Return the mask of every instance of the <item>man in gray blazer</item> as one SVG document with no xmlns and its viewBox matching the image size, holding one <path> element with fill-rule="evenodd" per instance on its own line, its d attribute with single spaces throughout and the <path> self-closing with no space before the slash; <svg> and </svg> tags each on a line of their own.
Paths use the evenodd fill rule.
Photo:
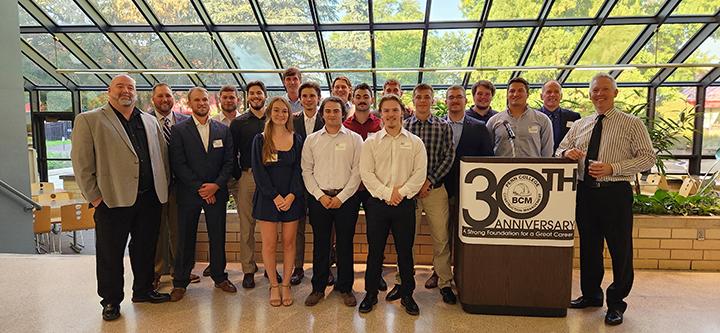
<svg viewBox="0 0 720 333">
<path fill-rule="evenodd" d="M 160 221 L 161 205 L 167 202 L 169 167 L 166 143 L 159 125 L 155 118 L 135 107 L 136 101 L 135 80 L 127 75 L 118 75 L 112 80 L 108 89 L 108 104 L 98 109 L 83 113 L 76 117 L 72 140 L 71 159 L 76 180 L 83 195 L 95 208 L 94 218 L 96 225 L 96 257 L 98 292 L 103 307 L 102 314 L 104 320 L 116 320 L 120 315 L 120 304 L 124 297 L 123 289 L 124 275 L 123 259 L 126 245 L 130 235 L 129 251 L 134 279 L 132 301 L 157 303 L 169 301 L 169 294 L 160 294 L 153 290 L 154 259 Z"/>
</svg>

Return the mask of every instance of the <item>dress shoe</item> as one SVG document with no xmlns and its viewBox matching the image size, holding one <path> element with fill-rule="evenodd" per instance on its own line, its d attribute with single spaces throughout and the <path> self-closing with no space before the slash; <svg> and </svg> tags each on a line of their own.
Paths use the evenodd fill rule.
<svg viewBox="0 0 720 333">
<path fill-rule="evenodd" d="M 601 298 L 600 300 L 587 298 L 583 296 L 581 296 L 576 299 L 571 301 L 569 307 L 570 308 L 577 309 L 581 309 L 589 307 L 600 307 L 603 305 L 603 301 Z"/>
<path fill-rule="evenodd" d="M 278 283 L 282 283 L 282 276 L 278 273 L 276 272 L 277 277 L 277 281 Z M 269 279 L 268 275 L 267 270 L 265 270 L 264 275 L 265 278 L 269 280 Z"/>
<path fill-rule="evenodd" d="M 385 298 L 387 302 L 388 301 L 393 301 L 397 300 L 401 298 L 399 293 L 400 287 L 400 285 L 399 284 L 395 284 L 391 291 L 387 293 Z"/>
<path fill-rule="evenodd" d="M 440 293 L 442 297 L 443 302 L 449 304 L 456 304 L 457 300 L 457 298 L 453 291 L 451 287 L 444 287 L 440 289 Z"/>
<path fill-rule="evenodd" d="M 411 295 L 407 296 L 403 296 L 401 300 L 401 304 L 404 308 L 406 312 L 407 313 L 411 315 L 419 315 L 419 308 L 417 304 Z"/>
<path fill-rule="evenodd" d="M 316 291 L 312 291 L 308 296 L 305 301 L 304 304 L 307 306 L 314 306 L 318 304 L 324 297 L 325 296 L 323 292 Z"/>
<path fill-rule="evenodd" d="M 362 313 L 367 313 L 371 311 L 372 311 L 374 305 L 378 303 L 377 295 L 375 294 L 366 294 L 365 298 L 364 298 L 359 307 L 359 312 Z"/>
<path fill-rule="evenodd" d="M 290 282 L 293 285 L 299 285 L 304 277 L 304 270 L 301 268 L 295 268 L 292 274 Z"/>
<path fill-rule="evenodd" d="M 387 291 L 388 286 L 385 280 L 384 280 L 382 276 L 381 275 L 380 282 L 378 288 L 381 291 Z"/>
<path fill-rule="evenodd" d="M 329 272 L 327 284 L 329 286 L 333 286 L 336 282 L 335 276 L 333 275 L 332 270 L 329 270 Z"/>
<path fill-rule="evenodd" d="M 190 276 L 190 283 L 199 283 L 201 279 L 201 277 L 195 274 L 191 273 Z"/>
<path fill-rule="evenodd" d="M 210 266 L 208 265 L 203 271 L 202 275 L 206 277 L 212 276 L 211 275 Z"/>
<path fill-rule="evenodd" d="M 428 289 L 432 289 L 438 287 L 438 280 L 439 278 L 436 272 L 434 270 L 433 273 L 428 279 L 425 284 L 425 288 Z"/>
<path fill-rule="evenodd" d="M 349 292 L 341 292 L 340 294 L 344 304 L 349 307 L 353 307 L 357 305 L 357 301 L 355 296 L 351 289 L 351 291 Z"/>
<path fill-rule="evenodd" d="M 605 319 L 605 323 L 608 325 L 613 325 L 611 326 L 619 325 L 623 323 L 623 314 L 624 313 L 619 310 L 615 309 L 609 309 L 606 314 Z"/>
<path fill-rule="evenodd" d="M 255 288 L 254 273 L 245 273 L 243 277 L 242 283 L 242 287 L 248 289 Z"/>
<path fill-rule="evenodd" d="M 132 300 L 133 303 L 141 303 L 145 302 L 154 303 L 161 303 L 165 302 L 170 301 L 170 295 L 166 293 L 159 293 L 156 291 L 151 291 L 146 294 L 142 295 L 133 295 Z"/>
<path fill-rule="evenodd" d="M 108 304 L 103 306 L 102 315 L 103 320 L 107 321 L 111 321 L 116 319 L 120 317 L 120 305 L 118 304 Z"/>
<path fill-rule="evenodd" d="M 184 288 L 173 288 L 170 294 L 170 301 L 173 302 L 177 302 L 181 300 L 184 296 L 186 292 L 186 289 Z"/>
<path fill-rule="evenodd" d="M 233 283 L 226 279 L 223 282 L 219 283 L 215 283 L 215 287 L 229 293 L 233 293 L 237 292 L 237 289 Z"/>
</svg>

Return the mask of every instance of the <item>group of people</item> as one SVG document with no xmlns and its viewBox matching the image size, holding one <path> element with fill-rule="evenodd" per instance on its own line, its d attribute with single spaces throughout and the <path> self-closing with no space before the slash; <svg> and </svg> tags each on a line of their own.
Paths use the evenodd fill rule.
<svg viewBox="0 0 720 333">
<path fill-rule="evenodd" d="M 491 107 L 495 86 L 484 79 L 472 85 L 473 106 L 466 110 L 467 98 L 464 86 L 449 86 L 445 98 L 448 113 L 440 118 L 433 113 L 434 87 L 421 82 L 412 89 L 412 108 L 403 104 L 400 81 L 386 81 L 375 111 L 373 89 L 363 82 L 354 86 L 345 75 L 333 79 L 330 96 L 321 100 L 321 88 L 316 82 L 303 82 L 300 70 L 292 66 L 281 74 L 287 95 L 268 99 L 264 82 L 250 81 L 246 87 L 248 111 L 240 113 L 241 95 L 235 86 L 223 86 L 216 95 L 221 112 L 210 118 L 210 92 L 198 86 L 189 90 L 187 97 L 191 115 L 172 112 L 175 100 L 170 86 L 161 82 L 153 87 L 153 111 L 147 114 L 136 107 L 135 81 L 127 75 L 117 75 L 108 86 L 108 103 L 101 108 L 77 115 L 73 134 L 72 161 L 76 179 L 85 198 L 95 207 L 98 288 L 104 320 L 118 319 L 123 296 L 123 255 L 128 238 L 134 280 L 132 301 L 157 303 L 182 300 L 190 283 L 201 281 L 193 272 L 199 214 L 204 211 L 209 241 L 209 264 L 203 274 L 212 277 L 215 287 L 230 293 L 238 292 L 225 270 L 226 204 L 232 194 L 240 222 L 239 259 L 243 271 L 242 288 L 255 288 L 255 227 L 259 225 L 265 276 L 269 282 L 269 303 L 273 306 L 289 306 L 295 302 L 291 288 L 303 280 L 305 222 L 311 224 L 313 235 L 312 290 L 303 303 L 312 307 L 324 299 L 327 286 L 333 285 L 345 305 L 355 307 L 353 260 L 353 242 L 360 205 L 366 213 L 368 250 L 364 297 L 359 306 L 360 313 L 370 312 L 378 301 L 378 292 L 388 290 L 381 272 L 388 235 L 392 232 L 398 268 L 394 287 L 384 296 L 388 302 L 400 299 L 402 307 L 411 315 L 419 315 L 419 308 L 412 295 L 415 288 L 413 250 L 416 232 L 423 212 L 429 225 L 433 248 L 433 273 L 424 286 L 439 289 L 443 302 L 454 305 L 458 300 L 452 288 L 451 246 L 457 227 L 459 162 L 461 156 L 562 157 L 579 161 L 577 219 L 581 240 L 581 296 L 570 304 L 571 309 L 602 305 L 603 239 L 607 242 L 612 257 L 614 283 L 608 288 L 606 324 L 620 324 L 627 305 L 623 301 L 632 287 L 632 199 L 629 182 L 633 174 L 651 168 L 655 158 L 650 139 L 641 121 L 614 108 L 617 85 L 612 77 L 601 72 L 590 81 L 590 96 L 596 112 L 582 119 L 578 113 L 559 107 L 563 90 L 556 80 L 542 86 L 543 107 L 538 111 L 527 106 L 529 83 L 518 76 L 508 82 L 507 109 L 499 113 Z M 171 294 L 157 292 L 161 275 L 172 274 Z M 275 269 L 279 230 L 283 267 L 282 274 Z M 330 269 L 334 262 L 337 266 L 337 278 Z"/>
</svg>

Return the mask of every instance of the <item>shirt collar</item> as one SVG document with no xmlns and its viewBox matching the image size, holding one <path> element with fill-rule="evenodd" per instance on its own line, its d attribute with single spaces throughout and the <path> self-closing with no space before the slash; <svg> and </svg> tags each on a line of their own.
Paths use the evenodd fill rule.
<svg viewBox="0 0 720 333">
<path fill-rule="evenodd" d="M 132 117 L 140 116 L 140 112 L 142 112 L 136 107 L 135 106 L 133 110 L 131 113 L 130 119 L 134 118 Z M 123 115 L 115 108 L 110 104 L 108 102 L 108 104 L 111 108 L 116 114 L 116 115 L 120 116 L 124 119 L 125 119 Z"/>
<path fill-rule="evenodd" d="M 197 118 L 196 118 L 194 114 L 191 116 L 194 122 L 197 127 L 205 127 L 209 125 L 211 119 L 209 117 L 206 123 L 204 125 L 199 122 Z"/>
<path fill-rule="evenodd" d="M 335 134 L 340 134 L 340 133 L 344 134 L 348 134 L 348 130 L 349 131 L 342 123 L 338 133 Z M 321 133 L 320 135 L 326 134 L 331 135 L 326 131 L 326 127 L 324 126 L 318 131 Z"/>
<path fill-rule="evenodd" d="M 610 118 L 612 117 L 618 112 L 616 107 L 614 107 L 604 113 L 605 117 L 606 118 Z M 595 114 L 595 118 L 600 115 L 596 110 Z"/>
<path fill-rule="evenodd" d="M 409 120 L 410 123 L 423 122 L 417 118 L 416 115 L 413 114 L 409 119 Z M 426 120 L 428 123 L 433 124 L 435 120 L 433 119 L 436 117 L 432 112 Z"/>
<path fill-rule="evenodd" d="M 462 114 L 462 118 L 458 121 L 454 121 L 450 118 L 449 114 L 446 114 L 444 118 L 448 123 L 453 124 L 464 124 L 464 122 L 466 115 L 464 111 Z"/>
<path fill-rule="evenodd" d="M 377 135 L 379 135 L 379 138 L 382 139 L 386 136 L 388 136 L 389 135 L 385 129 L 384 127 L 379 131 L 378 130 Z M 407 137 L 408 137 L 409 132 L 403 127 L 402 126 L 399 135 L 403 135 Z"/>
</svg>

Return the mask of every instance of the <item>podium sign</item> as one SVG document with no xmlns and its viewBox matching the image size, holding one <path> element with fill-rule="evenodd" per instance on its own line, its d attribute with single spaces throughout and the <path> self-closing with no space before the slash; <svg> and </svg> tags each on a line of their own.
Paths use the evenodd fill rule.
<svg viewBox="0 0 720 333">
<path fill-rule="evenodd" d="M 500 163 L 498 159 L 494 159 L 493 163 L 460 161 L 460 211 L 459 236 L 462 243 L 475 244 L 518 245 L 572 247 L 574 238 L 576 181 L 577 177 L 577 163 L 517 163 L 515 158 L 508 163 Z"/>
<path fill-rule="evenodd" d="M 570 299 L 572 271 L 572 257 L 574 240 L 577 175 L 577 162 L 553 158 L 484 158 L 462 157 L 460 167 L 460 189 L 458 210 L 452 213 L 458 214 L 458 236 L 455 240 L 455 278 L 458 289 L 460 302 L 464 310 L 471 313 L 538 316 L 565 316 Z"/>
</svg>

